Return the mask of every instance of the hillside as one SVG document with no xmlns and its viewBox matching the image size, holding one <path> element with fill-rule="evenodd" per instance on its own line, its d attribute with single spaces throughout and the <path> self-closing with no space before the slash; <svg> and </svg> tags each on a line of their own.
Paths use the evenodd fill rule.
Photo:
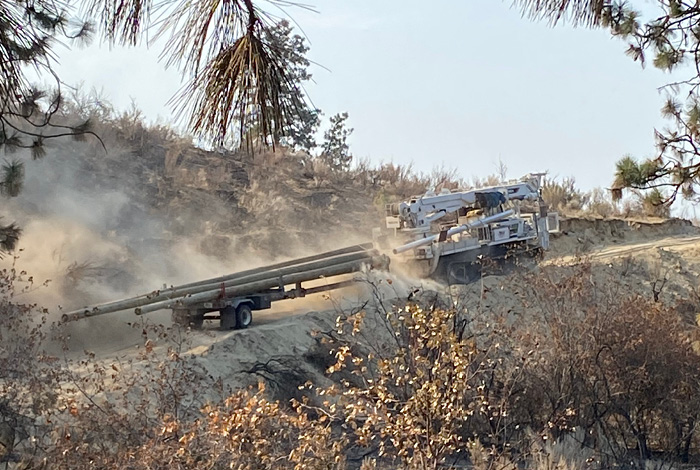
<svg viewBox="0 0 700 470">
<path fill-rule="evenodd" d="M 455 174 L 419 175 L 399 166 L 358 164 L 350 170 L 332 171 L 310 155 L 285 149 L 249 153 L 202 150 L 161 128 L 146 128 L 137 121 L 104 121 L 100 132 L 108 151 L 95 142 L 50 141 L 46 158 L 26 162 L 26 181 L 22 194 L 8 200 L 6 209 L 24 229 L 20 252 L 1 261 L 4 301 L 0 337 L 6 345 L 0 366 L 11 374 L 0 382 L 6 398 L 1 404 L 0 445 L 11 430 L 12 444 L 3 459 L 24 460 L 40 446 L 65 468 L 145 466 L 158 469 L 192 452 L 181 468 L 197 468 L 204 455 L 216 455 L 208 446 L 229 445 L 212 435 L 222 412 L 238 423 L 226 436 L 259 436 L 260 454 L 286 463 L 295 443 L 311 441 L 309 453 L 357 469 L 365 458 L 377 459 L 373 468 L 393 468 L 414 451 L 399 451 L 405 441 L 422 450 L 424 431 L 447 428 L 441 424 L 413 426 L 427 411 L 460 423 L 445 439 L 464 436 L 471 456 L 454 462 L 493 466 L 496 454 L 503 469 L 532 464 L 546 438 L 559 445 L 544 452 L 553 459 L 564 458 L 562 447 L 574 437 L 587 445 L 585 454 L 555 468 L 608 468 L 636 451 L 681 460 L 697 459 L 700 447 L 693 423 L 700 405 L 693 393 L 700 384 L 698 321 L 700 310 L 700 230 L 688 221 L 587 216 L 564 217 L 543 260 L 522 264 L 504 275 L 485 275 L 471 285 L 450 287 L 401 274 L 401 269 L 360 273 L 353 287 L 276 304 L 271 310 L 258 312 L 250 329 L 224 332 L 207 322 L 199 332 L 172 325 L 169 312 L 108 315 L 56 326 L 60 313 L 77 306 L 130 296 L 163 286 L 198 280 L 369 240 L 373 228 L 383 223 L 384 204 L 421 193 L 436 182 L 458 184 Z M 361 431 L 384 441 L 395 461 L 387 460 L 375 445 L 364 442 Z M 288 439 L 280 443 L 276 429 L 290 429 Z M 298 416 L 280 421 L 296 402 Z M 491 457 L 478 456 L 479 446 L 490 447 Z M 433 409 L 452 399 L 452 409 Z M 207 404 L 219 410 L 201 414 Z"/>
<path fill-rule="evenodd" d="M 551 249 L 539 266 L 527 268 L 506 276 L 486 276 L 482 282 L 467 286 L 454 286 L 450 289 L 430 281 L 402 277 L 391 273 L 373 273 L 358 275 L 367 283 L 379 286 L 378 291 L 362 285 L 330 293 L 281 303 L 269 312 L 256 312 L 255 320 L 256 326 L 244 331 L 220 332 L 213 322 L 201 333 L 194 333 L 189 339 L 187 354 L 211 374 L 232 388 L 256 384 L 261 378 L 267 380 L 278 398 L 285 400 L 296 395 L 295 388 L 309 380 L 323 382 L 325 368 L 317 364 L 320 346 L 312 332 L 333 330 L 337 316 L 364 308 L 379 316 L 382 309 L 405 303 L 416 288 L 430 295 L 438 295 L 439 302 L 447 303 L 456 298 L 469 310 L 478 305 L 482 315 L 499 315 L 509 310 L 523 308 L 521 293 L 533 287 L 526 282 L 541 275 L 548 277 L 553 269 L 572 269 L 590 263 L 591 281 L 600 284 L 614 282 L 617 289 L 626 289 L 645 298 L 653 299 L 656 291 L 661 303 L 682 307 L 689 324 L 694 325 L 700 312 L 700 229 L 682 220 L 648 223 L 617 220 L 565 219 L 561 223 L 562 233 L 554 236 Z M 122 342 L 107 355 L 124 359 L 133 353 L 140 344 L 140 332 L 136 330 L 130 339 L 122 338 Z M 121 320 L 106 317 L 90 319 L 84 331 L 101 328 L 100 323 L 133 321 L 133 315 L 121 314 Z M 268 364 L 270 370 L 260 374 L 247 373 L 257 364 Z M 156 314 L 159 321 L 168 322 L 168 314 Z"/>
<path fill-rule="evenodd" d="M 361 283 L 329 295 L 284 302 L 270 312 L 256 312 L 255 323 L 250 329 L 222 333 L 213 323 L 201 331 L 178 332 L 177 328 L 157 326 L 160 321 L 168 325 L 168 315 L 156 313 L 144 322 L 129 315 L 97 317 L 69 327 L 72 335 L 85 338 L 91 359 L 73 363 L 70 373 L 82 378 L 96 407 L 143 407 L 143 400 L 186 417 L 205 402 L 216 402 L 234 391 L 265 384 L 265 397 L 285 403 L 292 399 L 306 399 L 312 408 L 328 406 L 323 396 L 314 395 L 314 390 L 358 385 L 356 373 L 335 367 L 339 345 L 348 345 L 355 355 L 391 354 L 397 327 L 389 312 L 400 312 L 415 301 L 428 311 L 453 305 L 466 322 L 467 330 L 484 348 L 502 350 L 501 360 L 508 365 L 512 353 L 528 347 L 534 367 L 524 366 L 515 383 L 526 387 L 516 394 L 532 400 L 569 390 L 560 400 L 586 400 L 588 391 L 565 388 L 576 384 L 546 374 L 559 374 L 562 361 L 575 360 L 582 371 L 588 371 L 585 358 L 598 339 L 615 348 L 617 361 L 638 361 L 641 353 L 651 369 L 678 360 L 672 338 L 681 331 L 689 331 L 693 350 L 700 351 L 700 339 L 696 334 L 700 309 L 700 230 L 684 221 L 649 222 L 584 219 L 564 219 L 561 232 L 552 239 L 552 249 L 538 265 L 525 267 L 505 276 L 484 276 L 479 283 L 447 289 L 437 284 L 380 272 L 361 274 Z M 562 441 L 545 452 L 553 459 L 584 459 L 595 458 L 591 450 L 581 451 L 554 427 L 549 430 Z M 565 430 L 567 420 L 576 420 L 553 404 L 531 404 L 543 413 L 554 413 Z M 659 308 L 664 320 L 638 325 L 633 317 L 646 318 L 646 308 Z M 109 384 L 133 383 L 140 394 L 124 396 L 110 384 L 103 390 L 104 379 Z M 362 461 L 362 448 L 349 448 L 344 455 L 352 469 Z M 635 333 L 641 349 L 627 343 L 625 329 Z M 649 433 L 649 445 L 662 449 L 656 430 Z M 90 404 L 83 411 L 89 419 L 102 420 Z M 627 298 L 633 302 L 632 318 L 622 312 Z M 607 339 L 588 336 L 592 330 L 611 333 Z M 649 357 L 648 347 L 664 347 L 669 353 L 658 351 Z M 66 396 L 82 403 L 81 392 L 73 391 Z M 514 419 L 523 419 L 519 404 L 512 409 Z M 665 427 L 666 420 L 649 416 L 648 421 Z M 530 396 L 526 384 L 548 381 L 537 385 Z M 172 391 L 158 392 L 161 383 L 168 383 Z M 597 468 L 607 468 L 609 456 L 600 461 Z M 695 375 L 675 375 L 682 380 L 694 380 Z M 642 397 L 629 396 L 624 399 L 636 404 Z M 348 324 L 359 330 L 349 337 Z M 118 338 L 96 332 L 118 332 Z M 635 382 L 645 391 L 647 382 Z M 622 432 L 623 426 L 604 433 Z M 527 445 L 540 445 L 530 437 Z M 662 344 L 647 343 L 656 337 Z M 598 319 L 592 324 L 588 311 Z M 696 449 L 694 439 L 688 451 Z M 675 400 L 675 390 L 667 400 Z"/>
</svg>

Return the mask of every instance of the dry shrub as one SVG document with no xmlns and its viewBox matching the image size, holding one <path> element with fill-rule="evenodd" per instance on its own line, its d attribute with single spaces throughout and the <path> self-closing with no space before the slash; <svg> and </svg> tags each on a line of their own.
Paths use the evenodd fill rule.
<svg viewBox="0 0 700 470">
<path fill-rule="evenodd" d="M 629 196 L 621 200 L 615 200 L 610 190 L 599 188 L 584 192 L 577 188 L 574 177 L 559 179 L 545 178 L 542 187 L 542 195 L 543 199 L 550 209 L 569 215 L 587 215 L 604 218 L 616 217 L 631 218 L 645 218 L 649 217 L 670 218 L 670 206 L 665 203 L 665 195 L 656 188 L 645 192 L 637 190 L 629 190 Z"/>
<path fill-rule="evenodd" d="M 613 202 L 610 194 L 601 188 L 594 188 L 589 195 L 589 200 L 585 208 L 587 213 L 604 218 L 608 218 L 617 215 L 618 211 L 615 203 Z"/>
<path fill-rule="evenodd" d="M 305 468 L 312 469 L 342 469 L 345 465 L 343 454 L 344 440 L 333 434 L 327 415 L 322 413 L 311 420 L 303 403 L 295 402 L 293 411 L 275 402 L 268 401 L 263 394 L 265 388 L 261 386 L 257 393 L 237 392 L 225 401 L 222 407 L 206 407 L 204 411 L 208 419 L 194 426 L 179 438 L 180 447 L 176 454 L 185 456 L 187 463 L 183 468 L 211 468 L 224 457 L 223 462 L 227 468 L 240 469 L 248 468 L 263 469 Z"/>
<path fill-rule="evenodd" d="M 542 186 L 542 197 L 545 202 L 552 210 L 559 211 L 577 211 L 582 209 L 588 201 L 588 196 L 582 193 L 576 186 L 574 177 L 565 178 L 560 181 L 549 178 L 544 178 Z"/>
<path fill-rule="evenodd" d="M 129 363 L 99 361 L 91 357 L 66 367 L 53 363 L 51 370 L 6 354 L 3 385 L 16 383 L 15 391 L 25 390 L 41 378 L 61 387 L 59 395 L 33 390 L 30 397 L 52 397 L 35 410 L 21 408 L 32 417 L 34 444 L 22 447 L 26 468 L 44 468 L 47 461 L 57 468 L 207 469 L 228 468 L 342 469 L 346 467 L 430 469 L 470 465 L 485 469 L 523 468 L 554 469 L 603 468 L 632 462 L 643 467 L 652 457 L 685 461 L 698 449 L 694 431 L 700 408 L 700 362 L 694 349 L 697 338 L 672 307 L 632 294 L 614 281 L 617 272 L 604 277 L 586 262 L 576 267 L 546 267 L 533 274 L 509 276 L 506 281 L 518 287 L 514 304 L 504 313 L 498 306 L 469 311 L 440 304 L 440 297 L 422 296 L 420 301 L 390 308 L 358 311 L 340 317 L 333 331 L 322 333 L 320 340 L 333 360 L 325 363 L 332 388 L 307 386 L 316 392 L 290 405 L 266 398 L 265 390 L 228 392 L 182 354 L 185 338 L 173 330 L 146 328 L 141 358 Z M 34 357 L 35 345 L 24 340 L 15 352 L 23 357 Z M 15 393 L 19 405 L 25 401 Z"/>
<path fill-rule="evenodd" d="M 47 339 L 44 327 L 46 320 L 45 312 L 35 305 L 22 303 L 20 299 L 23 293 L 37 288 L 31 276 L 24 272 L 17 272 L 14 267 L 0 270 L 0 462 L 16 461 L 20 458 L 17 448 L 21 446 L 36 447 L 32 439 L 37 434 L 37 423 L 36 418 L 48 415 L 56 406 L 58 398 L 58 388 L 54 380 L 54 369 L 55 359 L 42 353 L 42 343 Z"/>
<path fill-rule="evenodd" d="M 80 359 L 71 359 L 60 349 L 65 331 L 47 322 L 47 312 L 35 306 L 21 303 L 22 294 L 44 286 L 35 286 L 32 276 L 11 267 L 0 271 L 0 462 L 17 462 L 18 468 L 44 468 L 48 465 L 57 468 L 94 468 L 98 462 L 128 456 L 132 447 L 141 445 L 154 437 L 164 416 L 172 416 L 179 420 L 192 421 L 201 415 L 200 410 L 206 399 L 224 395 L 222 388 L 182 354 L 188 343 L 178 331 L 144 323 L 133 326 L 143 329 L 144 341 L 140 357 L 124 361 L 116 359 L 105 361 L 88 352 Z"/>
<path fill-rule="evenodd" d="M 363 462 L 364 467 L 420 469 L 447 468 L 468 462 L 469 448 L 474 443 L 485 446 L 491 455 L 505 451 L 502 445 L 512 433 L 505 398 L 513 384 L 512 380 L 494 384 L 494 377 L 508 375 L 499 373 L 498 344 L 492 341 L 486 346 L 480 345 L 468 331 L 465 319 L 456 310 L 409 304 L 395 311 L 389 311 L 377 318 L 366 318 L 367 312 L 363 311 L 339 320 L 336 331 L 327 335 L 336 361 L 327 371 L 338 384 L 319 393 L 331 397 L 326 403 L 329 411 L 349 433 L 349 441 L 374 457 L 376 462 Z M 374 329 L 371 336 L 362 331 L 367 323 Z"/>
<path fill-rule="evenodd" d="M 345 460 L 341 452 L 344 442 L 334 435 L 326 417 L 322 415 L 310 420 L 303 403 L 295 403 L 295 409 L 290 409 L 267 399 L 262 384 L 257 392 L 243 391 L 235 392 L 221 404 L 204 406 L 198 419 L 186 419 L 167 414 L 136 444 L 112 440 L 104 447 L 79 443 L 70 446 L 57 444 L 51 457 L 55 467 L 76 469 L 101 468 L 123 468 L 151 470 L 181 469 L 185 470 L 208 469 L 308 469 L 341 470 L 345 468 Z"/>
<path fill-rule="evenodd" d="M 366 449 L 380 468 L 449 468 L 469 461 L 478 468 L 513 468 L 525 466 L 550 469 L 607 468 L 614 465 L 646 466 L 654 457 L 669 462 L 687 461 L 697 449 L 695 430 L 700 408 L 700 362 L 694 348 L 698 337 L 674 308 L 630 292 L 616 280 L 618 272 L 603 275 L 587 262 L 575 267 L 547 267 L 534 274 L 510 276 L 506 282 L 516 286 L 514 303 L 504 312 L 497 306 L 468 311 L 433 305 L 412 305 L 377 316 L 363 311 L 341 319 L 336 332 L 326 333 L 336 360 L 327 370 L 338 385 L 320 393 L 332 396 L 330 413 L 351 432 L 348 440 Z M 363 334 L 364 328 L 371 328 L 372 335 Z"/>
<path fill-rule="evenodd" d="M 430 188 L 431 182 L 430 178 L 415 172 L 411 165 L 404 165 L 391 163 L 382 163 L 376 166 L 365 160 L 359 162 L 354 169 L 350 170 L 349 177 L 371 191 L 376 205 L 382 208 L 384 204 L 410 198 L 411 196 L 423 194 Z"/>
<path fill-rule="evenodd" d="M 602 461 L 618 463 L 635 457 L 643 461 L 657 455 L 687 461 L 695 438 L 695 426 L 700 408 L 700 399 L 695 392 L 700 386 L 700 362 L 693 346 L 697 332 L 689 328 L 675 309 L 625 290 L 617 280 L 617 272 L 602 277 L 594 275 L 591 265 L 586 263 L 574 268 L 552 268 L 523 279 L 522 304 L 529 306 L 529 313 L 514 327 L 511 344 L 515 353 L 533 355 L 538 366 L 527 369 L 522 379 L 518 405 L 510 408 L 524 424 L 536 430 L 547 430 L 557 436 L 579 429 L 587 430 L 582 445 L 595 449 Z"/>
</svg>

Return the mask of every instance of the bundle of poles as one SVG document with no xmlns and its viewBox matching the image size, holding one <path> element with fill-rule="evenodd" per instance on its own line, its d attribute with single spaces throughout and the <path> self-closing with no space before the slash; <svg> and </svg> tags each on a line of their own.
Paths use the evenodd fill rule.
<svg viewBox="0 0 700 470">
<path fill-rule="evenodd" d="M 388 267 L 388 260 L 373 249 L 372 243 L 365 243 L 302 258 L 187 284 L 156 290 L 146 294 L 122 300 L 92 306 L 88 306 L 66 313 L 61 317 L 64 322 L 116 312 L 130 310 L 139 315 L 164 309 L 183 308 L 196 304 L 221 299 L 223 295 L 228 298 L 250 295 L 283 288 L 285 286 L 327 277 L 347 274 L 361 270 L 365 266 L 377 269 L 384 269 Z"/>
</svg>

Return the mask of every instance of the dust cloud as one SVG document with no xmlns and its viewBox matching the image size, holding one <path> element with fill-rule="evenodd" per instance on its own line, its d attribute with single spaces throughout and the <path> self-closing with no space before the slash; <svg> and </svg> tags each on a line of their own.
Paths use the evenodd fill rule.
<svg viewBox="0 0 700 470">
<path fill-rule="evenodd" d="M 117 146 L 109 149 L 106 156 L 76 152 L 80 144 L 46 143 L 48 153 L 43 159 L 32 161 L 27 153 L 14 156 L 25 162 L 26 181 L 19 197 L 6 200 L 2 216 L 21 225 L 23 232 L 17 253 L 0 261 L 0 268 L 14 267 L 17 272 L 27 272 L 18 279 L 25 289 L 14 300 L 24 303 L 34 303 L 48 310 L 49 322 L 58 322 L 62 313 L 81 307 L 135 296 L 168 286 L 201 280 L 296 257 L 367 241 L 366 237 L 345 230 L 321 235 L 310 243 L 298 234 L 266 231 L 265 227 L 255 226 L 241 235 L 217 231 L 216 216 L 221 207 L 213 207 L 210 214 L 200 211 L 192 222 L 181 220 L 196 211 L 177 211 L 153 207 L 152 200 L 143 197 L 153 189 L 144 183 L 143 175 L 129 167 L 119 174 L 100 159 L 129 162 L 136 158 Z M 128 323 L 140 321 L 133 313 L 123 312 L 73 323 L 65 326 L 71 348 L 104 349 L 111 350 L 121 345 L 135 345 L 141 343 L 140 329 L 131 328 Z M 281 257 L 276 250 L 251 250 L 249 240 L 258 233 L 261 241 L 273 239 L 284 244 L 286 239 L 295 240 L 292 256 L 288 250 Z M 328 296 L 319 295 L 293 301 L 287 308 L 275 309 L 279 313 L 327 307 L 333 303 Z M 157 312 L 147 316 L 149 321 L 168 324 L 170 312 Z M 191 227 L 189 231 L 173 230 L 172 218 L 177 218 L 177 227 Z"/>
<path fill-rule="evenodd" d="M 201 249 L 203 233 L 175 234 L 168 231 L 166 221 L 128 193 L 130 175 L 124 174 L 121 180 L 98 171 L 86 173 L 82 156 L 71 153 L 61 146 L 50 146 L 46 157 L 32 162 L 27 154 L 20 154 L 15 157 L 25 162 L 26 179 L 22 193 L 17 197 L 4 201 L 3 220 L 17 222 L 23 230 L 17 252 L 0 260 L 0 268 L 14 268 L 20 275 L 16 302 L 37 304 L 49 311 L 49 321 L 57 321 L 62 313 L 83 306 L 138 295 L 162 287 L 216 276 L 246 268 L 262 261 L 259 257 L 241 256 L 232 245 L 228 251 L 218 251 L 216 256 L 205 254 Z M 104 345 L 104 341 L 119 342 L 122 335 L 131 335 L 127 322 L 135 319 L 134 314 L 122 314 L 100 322 L 93 318 L 82 325 L 70 325 L 68 332 L 76 345 L 96 347 Z M 156 314 L 155 320 L 167 320 Z M 91 332 L 87 335 L 82 334 L 86 328 Z"/>
</svg>

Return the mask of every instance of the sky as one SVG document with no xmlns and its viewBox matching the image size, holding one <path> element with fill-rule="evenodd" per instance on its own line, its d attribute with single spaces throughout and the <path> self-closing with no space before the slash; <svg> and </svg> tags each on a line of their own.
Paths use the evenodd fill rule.
<svg viewBox="0 0 700 470">
<path fill-rule="evenodd" d="M 626 154 L 641 158 L 654 155 L 653 128 L 664 126 L 659 111 L 665 99 L 656 88 L 670 81 L 669 76 L 651 67 L 644 68 L 625 55 L 626 44 L 602 30 L 555 26 L 526 19 L 508 1 L 492 0 L 380 0 L 308 0 L 316 12 L 293 7 L 286 11 L 309 41 L 314 82 L 306 88 L 312 102 L 328 117 L 339 112 L 349 112 L 349 125 L 355 129 L 349 142 L 354 156 L 378 162 L 410 163 L 421 172 L 441 165 L 458 170 L 464 177 L 483 176 L 496 172 L 500 159 L 508 168 L 508 177 L 518 177 L 530 172 L 548 171 L 554 177 L 575 177 L 580 188 L 607 187 L 612 180 L 616 160 Z M 99 90 L 117 109 L 126 109 L 133 100 L 150 121 L 172 122 L 172 109 L 166 104 L 182 85 L 179 73 L 159 62 L 159 44 L 128 49 L 95 44 L 85 48 L 59 51 L 58 73 L 66 83 Z M 261 0 L 260 7 L 275 12 L 275 8 Z"/>
</svg>

